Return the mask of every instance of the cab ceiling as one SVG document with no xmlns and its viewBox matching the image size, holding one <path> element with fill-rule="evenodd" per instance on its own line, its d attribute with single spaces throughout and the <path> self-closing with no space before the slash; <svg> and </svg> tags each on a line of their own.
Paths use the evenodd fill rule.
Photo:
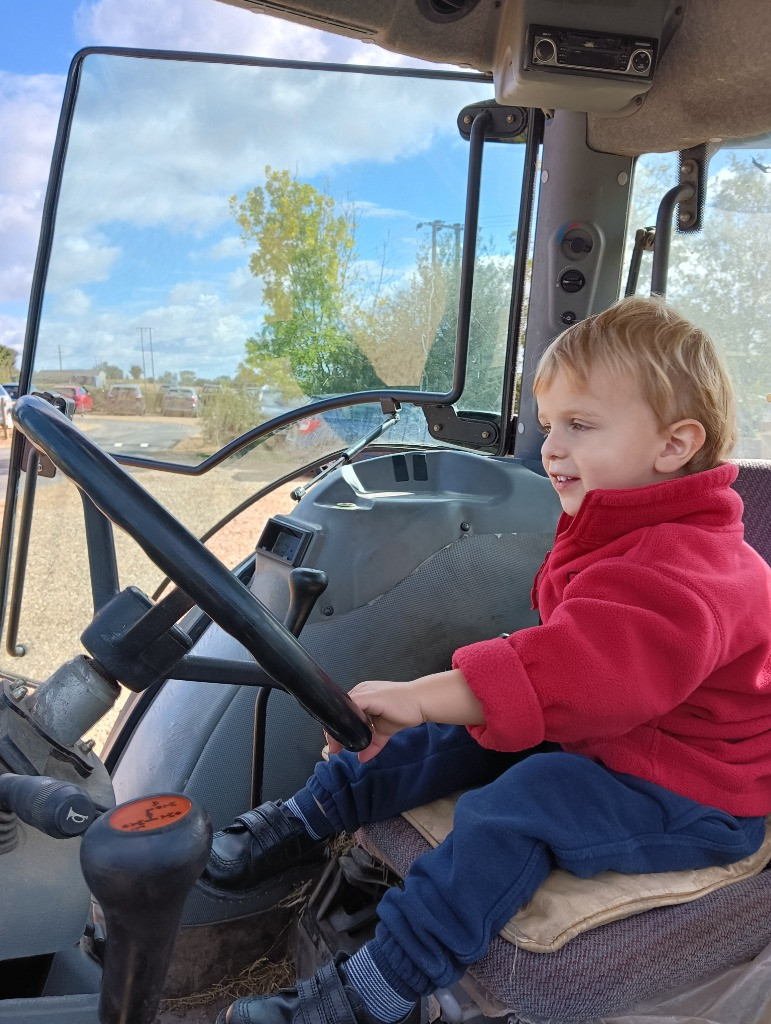
<svg viewBox="0 0 771 1024">
<path fill-rule="evenodd" d="M 771 60 L 769 56 L 771 5 L 768 0 L 686 0 L 683 21 L 659 63 L 651 89 L 635 112 L 611 117 L 588 113 L 588 144 L 597 150 L 631 156 L 646 152 L 680 150 L 709 140 L 752 137 L 771 131 Z M 219 0 L 224 3 L 374 43 L 390 51 L 436 63 L 451 64 L 486 72 L 491 71 L 504 6 L 517 0 L 412 0 Z M 587 0 L 565 0 L 565 11 L 576 28 L 575 14 Z M 450 13 L 455 7 L 467 11 L 461 18 Z"/>
</svg>

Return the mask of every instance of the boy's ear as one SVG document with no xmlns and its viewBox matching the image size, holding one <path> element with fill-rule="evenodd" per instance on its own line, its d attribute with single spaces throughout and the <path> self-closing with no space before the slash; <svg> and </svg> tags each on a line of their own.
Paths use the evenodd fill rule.
<svg viewBox="0 0 771 1024">
<path fill-rule="evenodd" d="M 658 472 L 667 473 L 676 472 L 684 467 L 704 444 L 706 439 L 706 432 L 704 427 L 699 421 L 692 419 L 685 419 L 672 424 L 665 429 L 665 442 L 656 459 L 655 468 Z"/>
</svg>

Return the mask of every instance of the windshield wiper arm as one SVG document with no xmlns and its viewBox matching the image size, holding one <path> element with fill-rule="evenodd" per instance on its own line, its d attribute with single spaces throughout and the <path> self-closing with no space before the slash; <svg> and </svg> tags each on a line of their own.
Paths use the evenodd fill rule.
<svg viewBox="0 0 771 1024">
<path fill-rule="evenodd" d="M 361 451 L 380 437 L 399 421 L 399 413 L 395 410 L 361 439 L 355 442 L 341 453 L 337 458 L 323 467 L 313 479 L 293 490 L 290 495 L 293 500 L 298 501 L 306 494 L 309 489 L 339 467 L 348 463 Z"/>
</svg>

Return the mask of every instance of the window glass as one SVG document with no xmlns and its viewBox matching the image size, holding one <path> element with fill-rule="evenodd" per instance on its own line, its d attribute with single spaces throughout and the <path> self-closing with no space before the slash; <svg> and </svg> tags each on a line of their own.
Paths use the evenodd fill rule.
<svg viewBox="0 0 771 1024">
<path fill-rule="evenodd" d="M 771 234 L 771 152 L 765 139 L 758 146 L 748 142 L 739 148 L 723 147 L 711 158 L 702 230 L 695 235 L 673 233 L 666 299 L 696 324 L 707 330 L 721 349 L 733 381 L 737 399 L 738 442 L 734 454 L 736 458 L 771 458 L 771 295 L 768 284 L 771 273 L 771 259 L 768 240 Z M 637 162 L 628 243 L 629 256 L 636 228 L 655 224 L 657 206 L 665 192 L 677 182 L 677 154 L 650 154 Z M 645 258 L 638 286 L 640 294 L 650 291 L 650 257 Z"/>
<path fill-rule="evenodd" d="M 97 54 L 85 58 L 67 150 L 34 365 L 34 385 L 50 389 L 78 384 L 90 392 L 93 415 L 77 421 L 104 448 L 166 461 L 197 462 L 254 425 L 323 397 L 385 387 L 447 393 L 452 385 L 469 145 L 458 132 L 457 117 L 463 106 L 492 97 L 492 84 L 475 75 L 412 78 L 355 71 L 189 62 Z M 458 407 L 500 413 L 506 340 L 524 146 L 487 145 L 483 168 L 467 391 Z M 413 417 L 409 442 L 428 443 L 423 417 Z M 128 382 L 136 388 L 134 406 L 114 388 Z"/>
</svg>

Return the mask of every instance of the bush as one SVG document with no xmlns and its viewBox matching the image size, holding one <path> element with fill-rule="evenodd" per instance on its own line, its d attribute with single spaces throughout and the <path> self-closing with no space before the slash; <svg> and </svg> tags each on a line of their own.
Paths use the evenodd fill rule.
<svg viewBox="0 0 771 1024">
<path fill-rule="evenodd" d="M 246 432 L 258 423 L 260 418 L 253 402 L 244 392 L 225 390 L 223 392 L 207 396 L 203 408 L 203 438 L 219 448 Z"/>
</svg>

